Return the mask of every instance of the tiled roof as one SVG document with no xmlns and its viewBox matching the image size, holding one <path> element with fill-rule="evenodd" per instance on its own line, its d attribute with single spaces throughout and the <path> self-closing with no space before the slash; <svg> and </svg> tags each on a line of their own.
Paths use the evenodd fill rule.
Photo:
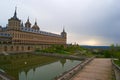
<svg viewBox="0 0 120 80">
<path fill-rule="evenodd" d="M 37 30 L 35 30 L 31 28 L 21 27 L 21 31 L 30 32 L 40 34 L 51 36 L 60 37 L 62 36 L 60 35 L 49 32 L 43 31 L 39 30 L 41 31 Z"/>
<path fill-rule="evenodd" d="M 7 33 L 0 33 L 0 36 L 5 37 L 11 37 L 13 36 Z"/>
<path fill-rule="evenodd" d="M 50 32 L 43 31 L 39 30 L 35 30 L 31 28 L 23 27 L 19 28 L 21 29 L 21 31 L 34 33 L 41 34 L 45 35 L 58 37 L 63 37 L 61 35 L 52 33 Z M 3 31 L 6 31 L 7 29 L 7 27 L 2 28 Z M 2 33 L 4 34 L 0 33 L 0 35 L 8 35 L 4 33 Z"/>
</svg>

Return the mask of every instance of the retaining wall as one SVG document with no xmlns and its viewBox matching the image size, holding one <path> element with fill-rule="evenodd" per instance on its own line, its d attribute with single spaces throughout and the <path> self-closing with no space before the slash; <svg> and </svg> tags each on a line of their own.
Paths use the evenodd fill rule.
<svg viewBox="0 0 120 80">
<path fill-rule="evenodd" d="M 15 80 L 13 77 L 9 76 L 5 73 L 0 71 L 0 78 L 2 78 L 2 80 Z"/>
<path fill-rule="evenodd" d="M 81 57 L 70 55 L 65 55 L 54 53 L 37 53 L 36 51 L 36 54 L 39 54 L 45 56 L 57 57 L 62 58 L 68 59 L 81 60 L 85 60 L 87 58 L 85 57 Z"/>
<path fill-rule="evenodd" d="M 71 69 L 72 70 L 67 71 L 60 75 L 55 77 L 54 80 L 70 80 L 74 75 L 80 71 L 83 67 L 94 59 L 94 57 L 93 57 L 91 58 L 90 58 L 79 64 Z"/>
</svg>

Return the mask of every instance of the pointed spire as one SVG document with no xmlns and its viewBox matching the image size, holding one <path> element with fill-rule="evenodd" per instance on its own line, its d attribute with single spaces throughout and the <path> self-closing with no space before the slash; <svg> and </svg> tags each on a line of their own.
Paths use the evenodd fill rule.
<svg viewBox="0 0 120 80">
<path fill-rule="evenodd" d="M 17 7 L 15 7 L 15 9 L 14 16 L 12 17 L 17 18 L 17 14 L 16 10 L 17 12 Z"/>
<path fill-rule="evenodd" d="M 61 33 L 62 37 L 66 37 L 67 33 L 66 34 L 65 29 L 63 25 L 63 31 Z"/>
<path fill-rule="evenodd" d="M 37 24 L 37 20 L 35 18 L 35 23 L 32 28 L 36 30 L 39 30 L 40 29 L 38 25 Z"/>
<path fill-rule="evenodd" d="M 35 19 L 35 25 L 37 25 L 37 19 Z"/>
<path fill-rule="evenodd" d="M 65 32 L 65 27 L 63 25 L 63 32 Z"/>
<path fill-rule="evenodd" d="M 29 15 L 27 21 L 28 23 L 29 21 Z"/>
</svg>

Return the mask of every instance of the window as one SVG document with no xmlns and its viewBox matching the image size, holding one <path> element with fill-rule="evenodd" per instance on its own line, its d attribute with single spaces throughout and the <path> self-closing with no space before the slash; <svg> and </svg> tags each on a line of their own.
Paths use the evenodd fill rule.
<svg viewBox="0 0 120 80">
<path fill-rule="evenodd" d="M 28 46 L 28 50 L 30 50 L 30 46 Z"/>
<path fill-rule="evenodd" d="M 22 47 L 22 51 L 24 51 L 24 47 L 22 45 L 21 49 Z"/>
<path fill-rule="evenodd" d="M 16 46 L 16 51 L 20 50 L 19 49 L 19 46 Z"/>
<path fill-rule="evenodd" d="M 13 51 L 13 46 L 11 46 L 10 50 Z"/>
<path fill-rule="evenodd" d="M 7 51 L 7 46 L 4 46 L 4 51 Z"/>
</svg>

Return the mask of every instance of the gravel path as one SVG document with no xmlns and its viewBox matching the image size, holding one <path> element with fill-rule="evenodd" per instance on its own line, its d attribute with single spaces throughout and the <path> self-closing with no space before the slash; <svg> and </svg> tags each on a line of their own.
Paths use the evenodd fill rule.
<svg viewBox="0 0 120 80">
<path fill-rule="evenodd" d="M 82 69 L 79 73 L 74 76 L 71 80 L 111 80 L 112 78 L 112 66 L 111 59 L 100 58 L 96 59 L 98 58 L 95 59 L 92 61 Z"/>
</svg>

